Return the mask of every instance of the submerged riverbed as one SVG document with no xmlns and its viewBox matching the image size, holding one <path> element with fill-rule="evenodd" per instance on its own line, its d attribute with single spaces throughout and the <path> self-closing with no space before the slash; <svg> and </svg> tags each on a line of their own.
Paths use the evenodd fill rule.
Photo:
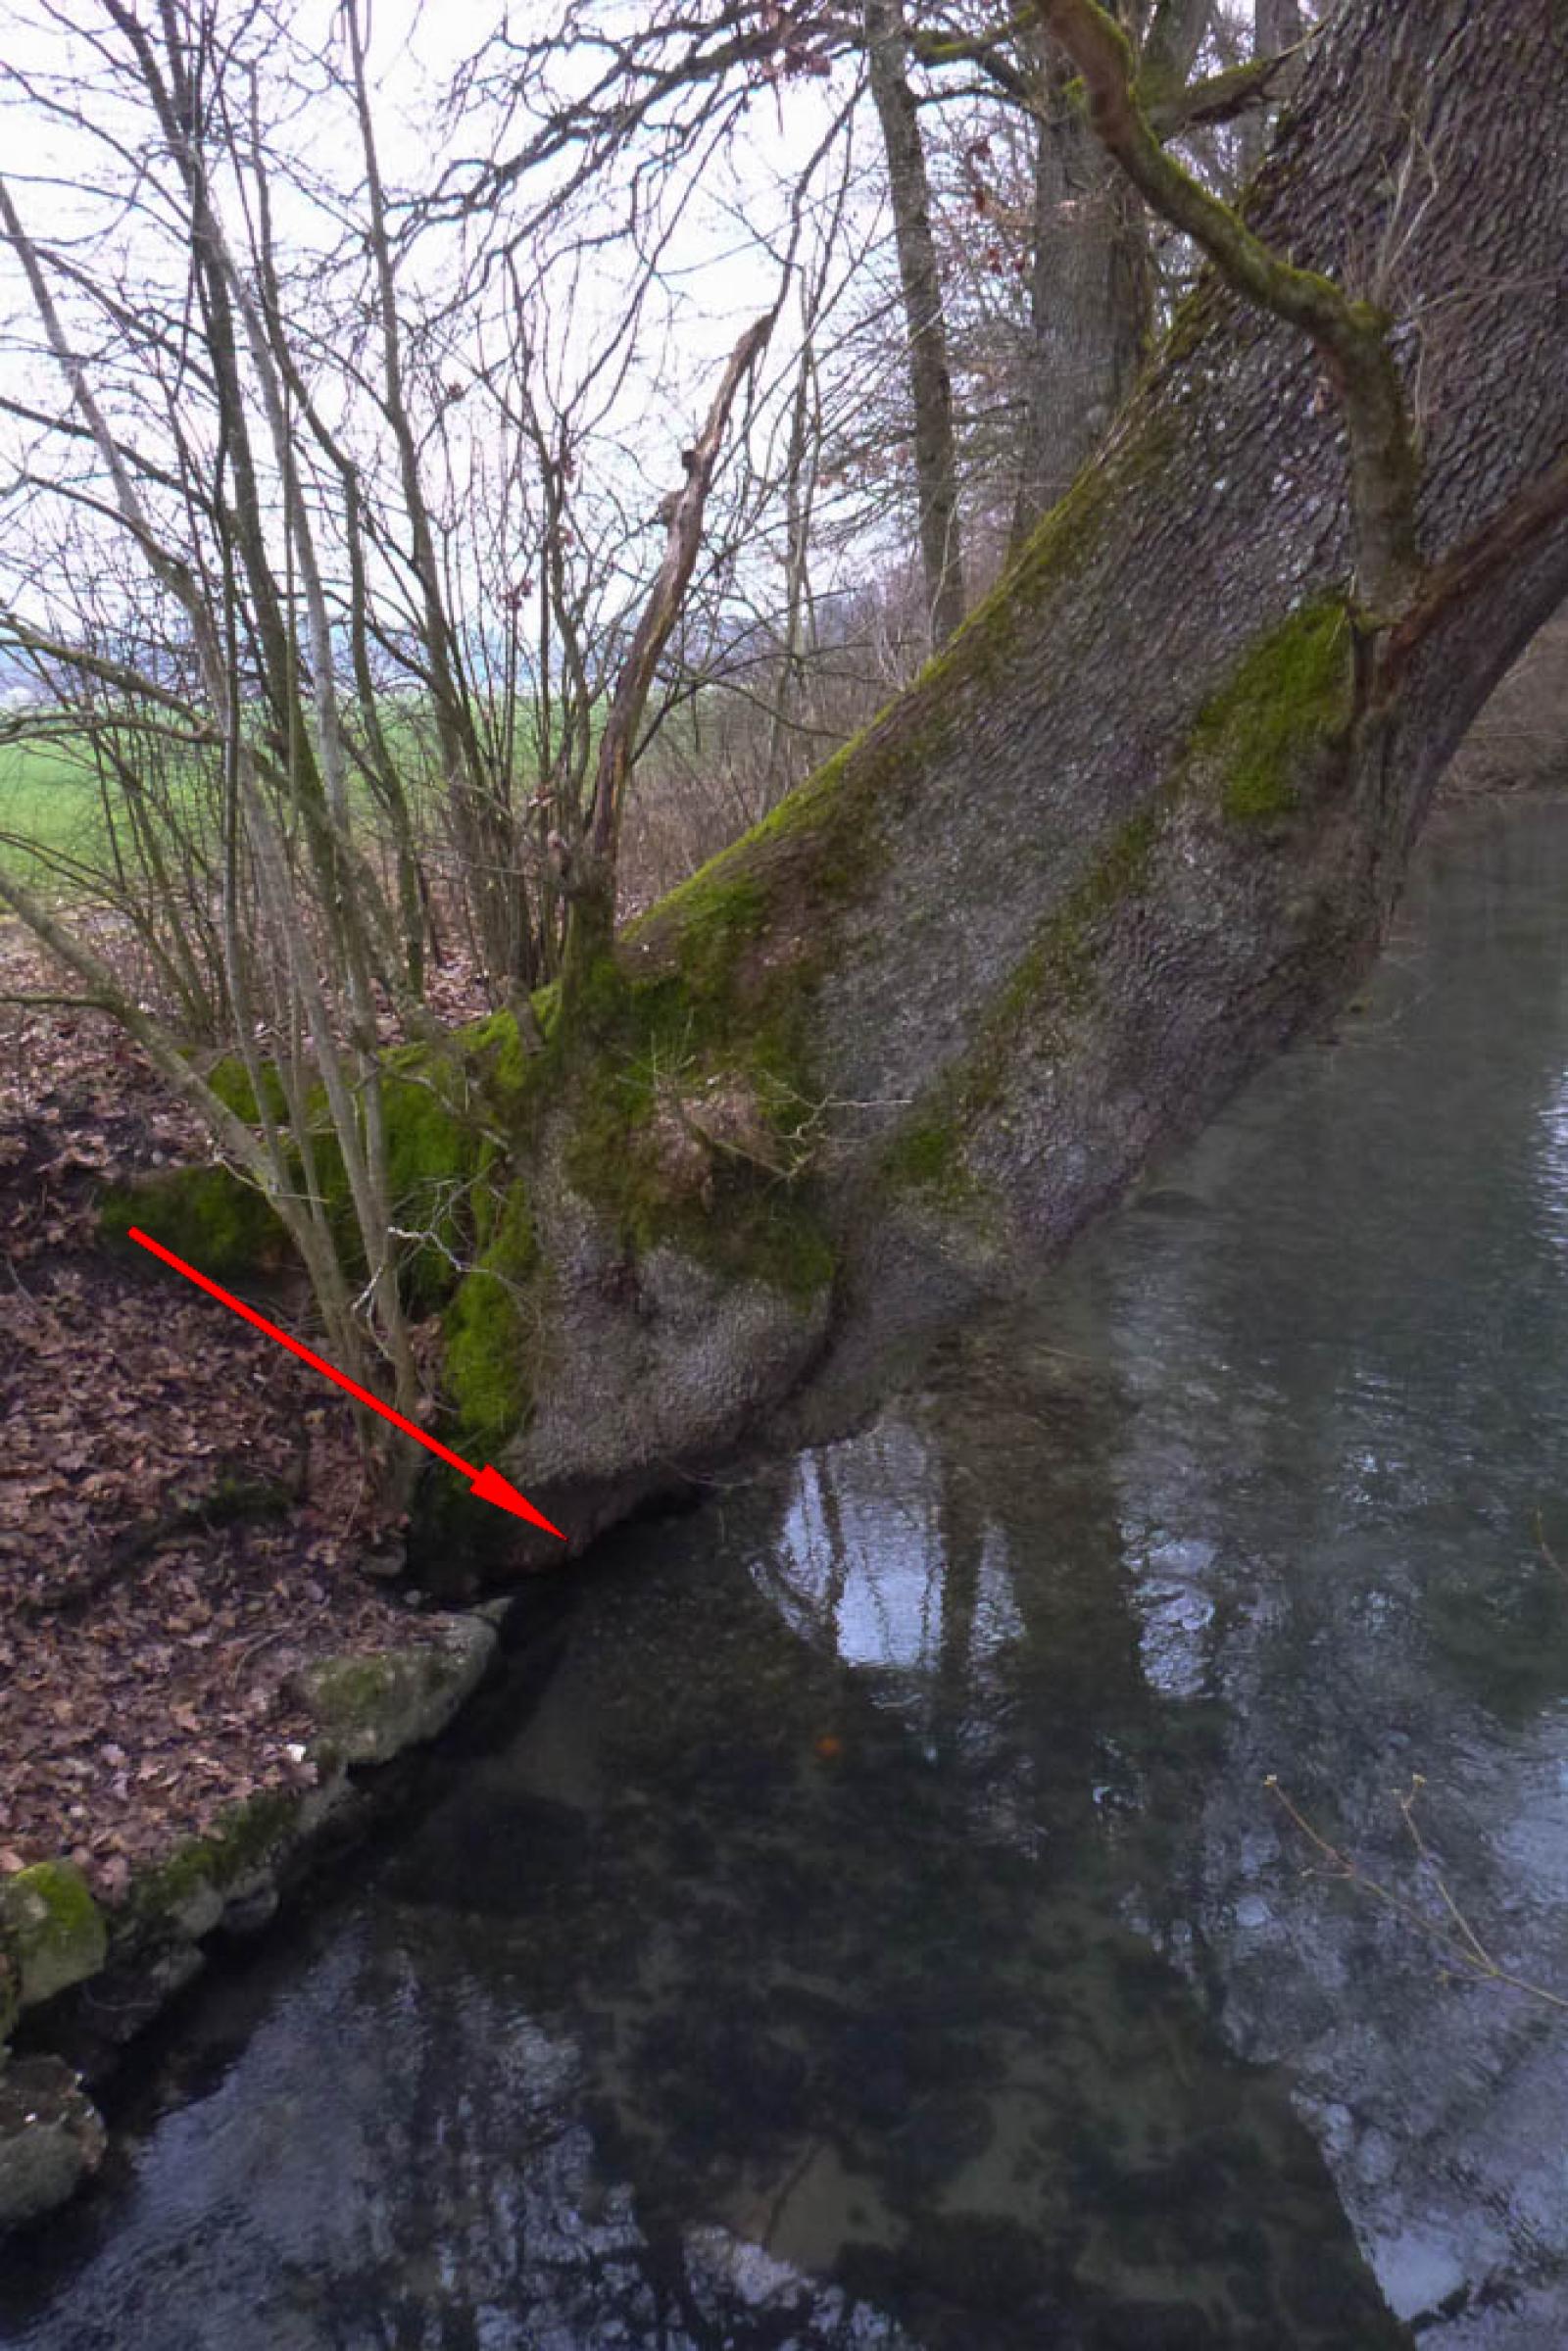
<svg viewBox="0 0 1568 2351">
<path fill-rule="evenodd" d="M 1437 1874 L 1498 1963 L 1568 1997 L 1568 808 L 1484 818 L 1428 850 L 1378 982 L 1339 1038 L 1282 1062 L 1033 1297 L 960 1339 L 875 1425 L 661 1525 L 624 1529 L 578 1581 L 544 1597 L 510 1685 L 430 1771 L 418 1815 L 297 1922 L 189 1997 L 110 2099 L 119 2144 L 98 2196 L 0 2253 L 0 2342 L 33 2351 L 784 2351 L 1362 2349 L 1413 2339 L 1453 2351 L 1544 2351 L 1568 2339 L 1568 2014 L 1519 1991 L 1446 1975 L 1443 1950 L 1389 1903 L 1318 1872 L 1266 1777 L 1400 1901 L 1442 1919 Z M 1439 1863 L 1420 1863 L 1396 1802 L 1424 1775 L 1415 1819 Z"/>
</svg>

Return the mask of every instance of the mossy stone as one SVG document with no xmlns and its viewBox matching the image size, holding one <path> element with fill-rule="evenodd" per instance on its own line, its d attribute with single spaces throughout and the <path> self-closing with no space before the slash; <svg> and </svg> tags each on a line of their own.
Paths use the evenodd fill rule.
<svg viewBox="0 0 1568 2351">
<path fill-rule="evenodd" d="M 512 1014 L 503 1011 L 462 1028 L 436 1047 L 419 1044 L 397 1049 L 383 1057 L 381 1094 L 391 1220 L 406 1234 L 429 1237 L 405 1242 L 402 1264 L 408 1301 L 416 1314 L 439 1308 L 456 1285 L 455 1263 L 468 1253 L 484 1215 L 484 1180 L 498 1152 L 493 1133 L 515 1126 L 535 1073 Z M 176 1169 L 106 1192 L 99 1206 L 100 1231 L 111 1245 L 122 1242 L 130 1225 L 139 1225 L 203 1270 L 229 1279 L 286 1265 L 292 1252 L 285 1228 L 261 1190 L 227 1165 Z M 308 1134 L 284 1139 L 296 1189 L 304 1189 L 306 1167 L 351 1274 L 365 1278 L 364 1249 L 323 1087 L 317 1087 L 307 1106 Z M 231 1057 L 207 1073 L 214 1091 L 247 1123 L 257 1123 L 256 1095 L 243 1065 Z M 270 1114 L 285 1130 L 288 1123 L 281 1086 L 269 1065 L 262 1072 Z M 533 1008 L 543 1030 L 554 1017 L 553 1000 L 543 991 Z"/>
<path fill-rule="evenodd" d="M 0 2230 L 29 2223 L 66 2202 L 101 2162 L 108 2141 L 103 2122 L 69 2067 L 56 2057 L 37 2056 L 20 2060 L 0 2078 Z"/>
<path fill-rule="evenodd" d="M 5 2045 L 21 2009 L 21 1968 L 0 1942 L 0 2071 L 7 2061 Z"/>
<path fill-rule="evenodd" d="M 0 1882 L 0 1933 L 19 1980 L 21 2007 L 33 2007 L 100 1971 L 108 1951 L 108 1927 L 80 1871 L 69 1861 L 37 1863 Z"/>
<path fill-rule="evenodd" d="M 144 1182 L 112 1188 L 102 1198 L 99 1214 L 100 1231 L 107 1243 L 123 1243 L 131 1225 L 142 1226 L 167 1247 L 218 1279 L 279 1266 L 290 1249 L 285 1230 L 262 1192 L 223 1165 L 179 1169 Z"/>
<path fill-rule="evenodd" d="M 241 1055 L 232 1053 L 223 1056 L 205 1072 L 205 1082 L 221 1102 L 247 1125 L 260 1124 L 260 1107 L 257 1091 Z M 266 1102 L 269 1114 L 274 1121 L 286 1122 L 287 1106 L 283 1086 L 273 1063 L 264 1061 L 261 1065 L 261 1097 Z"/>
<path fill-rule="evenodd" d="M 133 1932 L 172 1927 L 182 1938 L 199 1939 L 218 1924 L 235 1887 L 255 1880 L 276 1857 L 295 1833 L 302 1798 L 287 1790 L 264 1790 L 226 1810 L 210 1836 L 188 1839 L 160 1863 L 134 1875 L 126 1901 L 124 1917 Z"/>
<path fill-rule="evenodd" d="M 497 1646 L 494 1627 L 482 1620 L 457 1616 L 442 1627 L 438 1644 L 414 1650 L 376 1652 L 320 1660 L 301 1671 L 297 1683 L 332 1750 L 346 1764 L 383 1763 L 410 1746 L 437 1737 L 480 1680 Z"/>
</svg>

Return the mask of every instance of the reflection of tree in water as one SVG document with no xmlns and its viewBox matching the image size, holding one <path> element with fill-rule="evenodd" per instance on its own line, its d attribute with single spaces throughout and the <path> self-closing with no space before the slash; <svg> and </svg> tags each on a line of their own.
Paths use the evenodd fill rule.
<svg viewBox="0 0 1568 2351">
<path fill-rule="evenodd" d="M 1174 1976 L 1115 1921 L 1111 1881 L 1084 1899 L 1085 1855 L 1106 1849 L 1101 1796 L 1139 1778 L 1137 1654 L 1125 1615 L 1104 1597 L 1117 1563 L 1109 1514 L 1086 1509 L 1082 1408 L 1048 1388 L 1020 1396 L 1015 1363 L 950 1445 L 910 1418 L 810 1458 L 795 1478 L 676 1527 L 624 1538 L 625 1565 L 597 1581 L 539 1717 L 513 1750 L 433 1820 L 395 1876 L 405 1899 L 465 1914 L 490 1979 L 505 1948 L 519 2003 L 581 2049 L 595 2139 L 610 2174 L 635 2182 L 638 2222 L 671 2268 L 694 2212 L 875 2302 L 929 2346 L 1157 2343 L 1303 2345 L 1391 2340 L 1309 2144 L 1273 2081 L 1227 2064 Z M 1110 1753 L 1096 1715 L 1102 1698 L 1120 1735 Z M 846 1671 L 834 1634 L 861 1660 Z"/>
<path fill-rule="evenodd" d="M 1186 1860 L 1151 1879 L 1150 1912 L 1214 1986 L 1235 2045 L 1297 2070 L 1357 2229 L 1404 2310 L 1447 2310 L 1435 2340 L 1529 2348 L 1562 2333 L 1568 2234 L 1561 2192 L 1560 2121 L 1568 2055 L 1560 2031 L 1509 1995 L 1445 1983 L 1428 1947 L 1385 1913 L 1302 1873 L 1304 1848 L 1268 1810 L 1259 1786 L 1269 1771 L 1370 1868 L 1422 1894 L 1392 1792 L 1425 1773 L 1424 1817 L 1466 1910 L 1525 1975 L 1559 1984 L 1568 1892 L 1568 1756 L 1562 1701 L 1568 1591 L 1534 1545 L 1534 1511 L 1568 1493 L 1568 1271 L 1562 1260 L 1561 1070 L 1568 1053 L 1560 918 L 1568 835 L 1552 812 L 1520 823 L 1434 884 L 1366 1022 L 1337 1050 L 1274 1069 L 1143 1206 L 1092 1241 L 1071 1273 L 1066 1295 L 1137 1405 L 1114 1445 L 1113 1477 L 1150 1676 L 1166 1693 L 1166 1738 L 1188 1780 Z M 1205 1763 L 1186 1736 L 1196 1692 L 1223 1739 Z M 1149 1638 L 1167 1624 L 1169 1592 L 1188 1600 L 1188 1647 Z"/>
<path fill-rule="evenodd" d="M 439 1912 L 371 1908 L 331 1940 L 304 1980 L 270 1997 L 265 1964 L 238 1982 L 219 2034 L 231 2063 L 214 2076 L 201 2030 L 178 2062 L 187 2089 L 208 2082 L 196 2105 L 173 2108 L 144 2152 L 134 2193 L 114 2191 L 68 2214 L 42 2238 L 8 2246 L 0 2277 L 0 2340 L 39 2351 L 709 2351 L 739 2341 L 755 2351 L 789 2342 L 822 2351 L 914 2351 L 897 2327 L 841 2290 L 797 2276 L 716 2227 L 650 2239 L 628 2185 L 607 2175 L 584 2118 L 584 2071 L 576 2052 L 523 2016 L 504 1955 L 492 1945 L 482 1970 L 462 1968 L 470 1924 Z"/>
<path fill-rule="evenodd" d="M 1376 2345 L 1392 2341 L 1316 2156 L 1274 2079 L 1227 2060 L 1178 1979 L 1127 1929 L 1123 1844 L 1161 1771 L 1162 1717 L 1142 1677 L 1103 1473 L 1116 1424 L 1017 1335 L 968 1348 L 934 1399 L 687 1521 L 630 1531 L 579 1596 L 563 1664 L 511 1747 L 470 1761 L 303 1968 L 279 1947 L 229 1999 L 223 2072 L 156 2134 L 121 2230 L 88 2254 L 38 2351 L 1044 2351 Z"/>
</svg>

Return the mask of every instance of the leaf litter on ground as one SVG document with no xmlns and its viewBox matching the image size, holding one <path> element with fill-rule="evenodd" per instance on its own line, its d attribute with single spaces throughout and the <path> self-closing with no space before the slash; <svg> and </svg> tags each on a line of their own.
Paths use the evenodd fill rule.
<svg viewBox="0 0 1568 2351">
<path fill-rule="evenodd" d="M 348 1416 L 304 1367 L 156 1268 L 119 1262 L 96 1248 L 97 1198 L 104 1183 L 209 1156 L 195 1121 L 107 1017 L 71 1006 L 0 1001 L 0 1874 L 67 1854 L 112 1903 L 138 1867 L 213 1828 L 226 1808 L 260 1790 L 309 1786 L 314 1723 L 294 1690 L 300 1667 L 320 1655 L 420 1645 L 434 1638 L 431 1621 L 366 1577 L 360 1563 L 383 1533 L 368 1517 Z M 16 926 L 0 923 L 0 997 L 45 996 L 63 985 Z M 236 1483 L 254 1499 L 236 1516 Z"/>
</svg>

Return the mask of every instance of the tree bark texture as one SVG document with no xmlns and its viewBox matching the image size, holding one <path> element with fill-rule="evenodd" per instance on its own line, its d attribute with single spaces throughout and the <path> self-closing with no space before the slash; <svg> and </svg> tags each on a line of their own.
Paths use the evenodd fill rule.
<svg viewBox="0 0 1568 2351">
<path fill-rule="evenodd" d="M 919 530 L 931 642 L 940 647 L 963 620 L 965 605 L 953 395 L 941 276 L 930 216 L 930 195 L 923 141 L 906 69 L 906 41 L 901 0 L 865 0 L 864 23 L 868 77 L 883 139 L 907 342 Z"/>
<path fill-rule="evenodd" d="M 1253 0 L 1253 54 L 1260 59 L 1294 52 L 1305 37 L 1306 25 L 1301 0 Z M 1245 174 L 1254 170 L 1264 151 L 1267 139 L 1268 110 L 1258 109 L 1245 121 L 1242 132 L 1242 164 Z M 1294 61 L 1279 84 L 1279 96 L 1288 98 L 1299 77 L 1299 66 Z"/>
<path fill-rule="evenodd" d="M 1038 130 L 1023 449 L 1011 534 L 1015 550 L 1066 489 L 1102 440 L 1130 391 L 1147 349 L 1152 314 L 1152 271 L 1145 216 L 1139 198 L 1096 138 L 1078 107 L 1058 88 Z"/>
<path fill-rule="evenodd" d="M 1254 49 L 1259 56 L 1279 54 L 1294 47 L 1304 37 L 1305 22 L 1301 0 L 1254 0 Z"/>
<path fill-rule="evenodd" d="M 1102 441 L 1132 388 L 1149 347 L 1153 314 L 1153 269 L 1146 212 L 1136 192 L 1096 136 L 1068 88 L 1074 76 L 1054 47 L 1040 77 L 1045 105 L 1038 132 L 1030 289 L 1030 331 L 1022 459 L 1010 538 L 1014 552 L 1066 490 Z M 1214 0 L 1165 0 L 1149 21 L 1140 57 L 1140 76 L 1154 91 L 1183 90 L 1192 74 Z"/>
<path fill-rule="evenodd" d="M 877 1321 L 915 1320 L 1012 1251 L 1043 1262 L 1115 1200 L 1152 1151 L 1196 1129 L 1269 1053 L 1324 1016 L 1376 952 L 1441 768 L 1501 673 L 1568 590 L 1568 522 L 1536 520 L 1477 593 L 1449 598 L 1380 686 L 1374 642 L 1350 601 L 1345 436 L 1335 395 L 1305 338 L 1209 279 L 1189 306 L 1108 445 L 951 646 L 867 733 L 634 931 L 606 974 L 607 1013 L 598 1067 L 562 1084 L 536 1160 L 538 1365 L 531 1418 L 500 1465 L 580 1535 L 631 1496 L 710 1460 L 826 1354 L 844 1359 Z M 1568 44 L 1559 11 L 1532 0 L 1344 0 L 1254 188 L 1249 218 L 1274 249 L 1359 291 L 1397 250 L 1396 341 L 1420 420 L 1420 555 L 1437 566 L 1559 460 L 1568 440 Z M 646 1057 L 658 1022 L 682 1046 L 692 1100 L 753 1089 L 779 1134 L 808 1135 L 811 1164 L 793 1188 L 752 1170 L 751 1210 L 806 1201 L 825 1248 L 792 1286 L 680 1239 L 638 1238 L 617 1176 L 583 1169 L 581 1117 Z M 1414 139 L 1430 161 L 1419 209 L 1396 219 L 1400 158 Z M 726 1156 L 704 1233 L 727 1215 Z M 645 1147 L 627 1131 L 615 1166 Z"/>
</svg>

